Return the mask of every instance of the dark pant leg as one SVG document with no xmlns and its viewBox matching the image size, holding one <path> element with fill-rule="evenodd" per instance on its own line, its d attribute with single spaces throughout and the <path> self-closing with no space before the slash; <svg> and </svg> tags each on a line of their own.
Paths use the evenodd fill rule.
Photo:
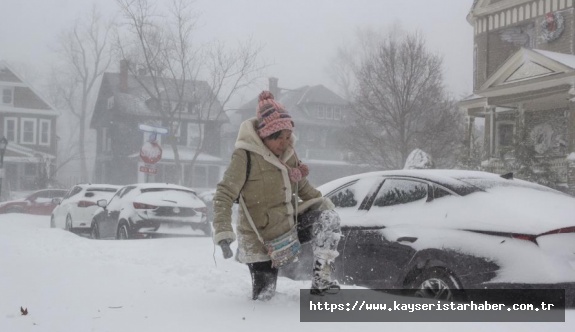
<svg viewBox="0 0 575 332">
<path fill-rule="evenodd" d="M 317 210 L 313 210 L 305 213 L 299 216 L 298 215 L 297 223 L 298 235 L 299 241 L 303 244 L 310 242 L 314 238 L 313 225 L 318 221 L 322 211 Z"/>
<path fill-rule="evenodd" d="M 266 262 L 249 263 L 247 264 L 250 271 L 251 276 L 252 280 L 252 300 L 269 300 L 275 293 L 276 286 L 278 273 L 278 269 L 272 267 L 271 261 L 264 261 Z"/>
</svg>

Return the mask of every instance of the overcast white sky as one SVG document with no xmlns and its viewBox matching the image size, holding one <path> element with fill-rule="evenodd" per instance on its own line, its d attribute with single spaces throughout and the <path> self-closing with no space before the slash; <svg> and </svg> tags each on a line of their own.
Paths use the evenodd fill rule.
<svg viewBox="0 0 575 332">
<path fill-rule="evenodd" d="M 197 0 L 195 7 L 202 13 L 200 17 L 201 26 L 197 32 L 206 40 L 217 39 L 227 41 L 244 40 L 250 36 L 256 41 L 265 45 L 264 57 L 271 65 L 266 75 L 278 77 L 280 87 L 295 88 L 300 86 L 321 84 L 334 89 L 325 68 L 338 47 L 352 40 L 356 28 L 384 29 L 399 21 L 406 30 L 421 30 L 427 40 L 429 49 L 443 56 L 447 88 L 457 97 L 472 93 L 472 52 L 473 30 L 465 19 L 473 0 L 264 0 Z M 14 67 L 41 72 L 48 67 L 53 54 L 50 47 L 55 44 L 59 32 L 72 25 L 78 15 L 89 10 L 94 0 L 0 0 L 0 58 L 9 61 Z M 114 0 L 99 0 L 97 5 L 103 12 L 112 15 L 117 12 Z M 266 88 L 267 82 L 263 83 L 261 89 Z"/>
</svg>

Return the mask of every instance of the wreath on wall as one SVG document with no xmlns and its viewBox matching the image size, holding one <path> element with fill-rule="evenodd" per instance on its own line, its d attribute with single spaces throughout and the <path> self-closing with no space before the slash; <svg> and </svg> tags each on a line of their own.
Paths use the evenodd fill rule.
<svg viewBox="0 0 575 332">
<path fill-rule="evenodd" d="M 552 146 L 552 140 L 554 135 L 554 131 L 552 126 L 547 123 L 537 125 L 531 130 L 530 135 L 533 142 L 534 148 L 538 154 L 542 154 L 548 151 Z"/>
<path fill-rule="evenodd" d="M 546 14 L 544 19 L 541 24 L 541 36 L 546 42 L 550 42 L 555 40 L 560 37 L 564 29 L 564 19 L 562 15 L 558 12 L 552 13 L 551 12 Z"/>
</svg>

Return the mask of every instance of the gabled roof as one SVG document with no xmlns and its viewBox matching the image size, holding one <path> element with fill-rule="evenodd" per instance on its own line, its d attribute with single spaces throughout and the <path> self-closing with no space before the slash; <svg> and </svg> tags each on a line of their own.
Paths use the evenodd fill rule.
<svg viewBox="0 0 575 332">
<path fill-rule="evenodd" d="M 275 96 L 276 100 L 281 103 L 295 120 L 307 118 L 307 110 L 305 109 L 306 105 L 320 104 L 346 106 L 349 103 L 329 89 L 322 85 L 317 85 L 313 86 L 305 86 L 291 90 L 283 89 L 279 96 Z M 257 97 L 240 107 L 247 112 L 252 111 L 255 117 L 258 101 Z"/>
<path fill-rule="evenodd" d="M 132 75 L 128 75 L 127 91 L 120 91 L 120 73 L 105 73 L 103 76 L 99 94 L 103 92 L 102 88 L 105 84 L 111 90 L 114 97 L 115 109 L 119 112 L 130 115 L 153 116 L 158 116 L 158 113 L 149 107 L 150 103 L 153 99 L 146 90 L 155 91 L 153 87 L 153 79 L 149 76 L 142 76 L 137 78 Z M 207 105 L 209 100 L 213 97 L 213 92 L 206 81 L 195 81 L 187 80 L 186 87 L 183 98 L 185 102 L 190 102 Z M 160 93 L 161 97 L 165 101 L 171 100 L 172 102 L 178 99 L 176 92 L 177 86 L 181 87 L 182 81 L 180 80 L 166 79 L 162 81 L 167 86 L 162 87 Z M 216 99 L 215 103 L 211 106 L 208 119 L 202 120 L 215 120 L 222 107 L 219 101 Z M 221 114 L 217 119 L 219 121 L 227 121 L 225 114 Z M 196 118 L 193 115 L 190 119 Z M 186 113 L 181 114 L 185 117 Z"/>
<path fill-rule="evenodd" d="M 25 82 L 10 66 L 6 61 L 0 59 L 0 85 L 14 87 L 14 89 L 19 89 L 20 93 L 14 95 L 14 106 L 8 105 L 0 104 L 0 112 L 22 113 L 31 114 L 40 114 L 45 115 L 58 116 L 59 114 L 53 106 L 42 97 L 40 93 L 35 90 L 32 86 Z"/>
<path fill-rule="evenodd" d="M 482 16 L 494 13 L 513 7 L 520 5 L 524 3 L 529 3 L 534 1 L 532 0 L 474 0 L 468 15 L 467 16 L 467 21 L 472 24 L 475 17 Z"/>
<path fill-rule="evenodd" d="M 566 54 L 540 50 L 534 50 L 522 48 L 513 55 L 494 73 L 488 79 L 476 92 L 483 96 L 491 94 L 493 92 L 506 90 L 506 93 L 514 92 L 518 87 L 523 92 L 556 86 L 575 83 L 575 55 Z"/>
</svg>

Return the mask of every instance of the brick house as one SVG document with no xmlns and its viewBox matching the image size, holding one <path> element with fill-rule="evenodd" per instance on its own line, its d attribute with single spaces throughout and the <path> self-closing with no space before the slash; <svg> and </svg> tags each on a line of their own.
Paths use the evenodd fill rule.
<svg viewBox="0 0 575 332">
<path fill-rule="evenodd" d="M 96 130 L 96 156 L 94 168 L 94 182 L 121 184 L 141 182 L 176 182 L 175 172 L 180 172 L 183 185 L 198 189 L 214 187 L 220 177 L 224 163 L 220 157 L 221 135 L 221 126 L 228 118 L 221 111 L 221 105 L 216 101 L 207 117 L 206 100 L 213 98 L 213 93 L 206 81 L 190 81 L 186 83 L 187 90 L 183 97 L 184 111 L 179 113 L 177 121 L 170 124 L 162 122 L 158 107 L 167 107 L 171 105 L 161 105 L 146 92 L 142 84 L 150 88 L 152 83 L 151 77 L 142 75 L 137 78 L 129 73 L 126 62 L 120 64 L 120 73 L 104 73 L 100 86 L 90 126 Z M 140 147 L 148 140 L 150 133 L 139 129 L 140 125 L 144 125 L 169 129 L 168 135 L 176 136 L 178 147 L 178 153 L 182 168 L 177 171 L 172 146 L 162 142 L 167 137 L 159 134 L 157 140 L 162 147 L 163 152 L 161 161 L 154 165 L 157 174 L 145 174 L 139 170 L 143 163 L 139 156 Z M 200 127 L 204 135 L 204 152 L 200 153 L 192 168 L 191 161 L 194 157 L 200 134 Z M 166 88 L 164 94 L 171 94 L 176 85 L 170 86 L 171 80 L 165 78 Z M 163 97 L 163 103 L 177 98 Z"/>
<path fill-rule="evenodd" d="M 483 166 L 486 170 L 499 173 L 505 171 L 501 159 L 503 151 L 514 143 L 514 134 L 518 128 L 524 128 L 539 156 L 545 154 L 562 183 L 570 193 L 575 194 L 575 68 L 575 9 L 573 0 L 475 0 L 466 20 L 474 27 L 474 49 L 473 68 L 474 94 L 459 102 L 460 107 L 466 111 L 469 119 L 468 140 L 473 133 L 475 119 L 483 121 L 485 126 L 484 137 Z"/>
<path fill-rule="evenodd" d="M 3 167 L 6 173 L 2 181 L 2 197 L 7 197 L 9 191 L 28 191 L 46 187 L 56 164 L 57 148 L 56 123 L 59 113 L 47 102 L 9 66 L 7 62 L 0 60 L 0 138 L 5 137 L 8 142 L 7 149 L 5 153 Z"/>
<path fill-rule="evenodd" d="M 298 155 L 310 168 L 309 180 L 315 185 L 319 185 L 337 178 L 366 171 L 367 167 L 355 164 L 349 161 L 350 153 L 344 148 L 341 140 L 345 135 L 345 119 L 350 110 L 349 103 L 332 91 L 322 85 L 306 86 L 294 89 L 285 89 L 278 87 L 278 79 L 271 77 L 269 81 L 269 89 L 277 100 L 288 110 L 295 123 L 296 149 Z M 228 130 L 225 135 L 225 153 L 229 156 L 233 151 L 239 125 L 242 121 L 256 116 L 257 97 L 235 110 L 235 116 L 229 116 L 232 120 Z"/>
</svg>

